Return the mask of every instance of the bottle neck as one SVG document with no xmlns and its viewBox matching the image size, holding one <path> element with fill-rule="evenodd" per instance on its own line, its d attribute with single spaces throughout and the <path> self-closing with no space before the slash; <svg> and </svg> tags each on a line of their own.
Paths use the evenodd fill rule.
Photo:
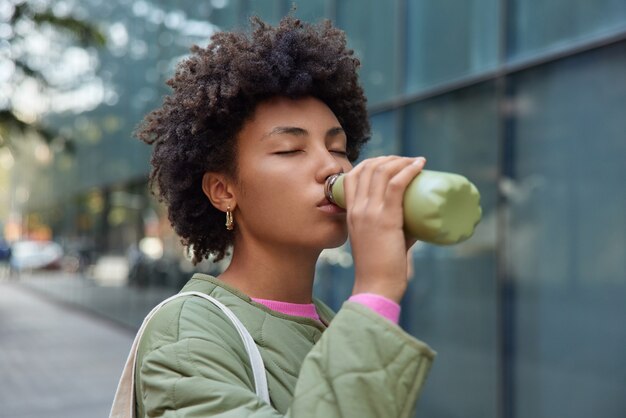
<svg viewBox="0 0 626 418">
<path fill-rule="evenodd" d="M 324 190 L 326 198 L 333 204 L 337 204 L 337 203 L 333 197 L 332 190 L 333 185 L 334 185 L 337 180 L 342 174 L 343 173 L 338 173 L 330 176 L 326 179 L 325 186 Z"/>
</svg>

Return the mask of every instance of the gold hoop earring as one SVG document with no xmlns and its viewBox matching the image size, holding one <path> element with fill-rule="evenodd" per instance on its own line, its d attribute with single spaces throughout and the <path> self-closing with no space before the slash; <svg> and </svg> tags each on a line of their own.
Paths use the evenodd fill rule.
<svg viewBox="0 0 626 418">
<path fill-rule="evenodd" d="M 227 207 L 226 216 L 226 224 L 225 222 L 226 229 L 230 231 L 234 229 L 234 221 L 231 209 L 230 210 L 230 206 Z"/>
</svg>

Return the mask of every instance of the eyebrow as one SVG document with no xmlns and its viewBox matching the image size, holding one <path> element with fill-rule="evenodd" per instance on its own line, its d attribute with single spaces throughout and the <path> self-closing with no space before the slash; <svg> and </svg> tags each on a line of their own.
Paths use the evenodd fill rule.
<svg viewBox="0 0 626 418">
<path fill-rule="evenodd" d="M 296 136 L 306 136 L 310 133 L 306 129 L 298 127 L 292 126 L 279 126 L 274 128 L 268 133 L 264 135 L 261 139 L 265 139 L 271 136 L 284 134 Z M 342 127 L 336 126 L 338 127 L 333 127 L 328 130 L 325 135 L 326 138 L 333 137 L 346 132 Z"/>
</svg>

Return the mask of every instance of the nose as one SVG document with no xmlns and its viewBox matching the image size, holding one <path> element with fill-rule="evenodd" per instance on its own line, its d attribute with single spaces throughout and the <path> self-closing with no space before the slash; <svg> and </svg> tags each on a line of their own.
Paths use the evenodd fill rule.
<svg viewBox="0 0 626 418">
<path fill-rule="evenodd" d="M 318 167 L 316 173 L 316 181 L 322 185 L 330 175 L 344 172 L 344 165 L 346 165 L 347 161 L 339 156 L 334 154 L 330 151 L 325 149 L 325 147 L 320 153 Z"/>
</svg>

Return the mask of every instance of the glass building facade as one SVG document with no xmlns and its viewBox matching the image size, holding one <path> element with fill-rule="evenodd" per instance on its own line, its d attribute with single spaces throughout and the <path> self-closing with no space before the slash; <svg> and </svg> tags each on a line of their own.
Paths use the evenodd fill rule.
<svg viewBox="0 0 626 418">
<path fill-rule="evenodd" d="M 310 22 L 328 18 L 348 34 L 349 45 L 362 60 L 361 79 L 368 96 L 373 132 L 364 156 L 394 154 L 427 156 L 429 169 L 458 172 L 472 180 L 482 193 L 483 219 L 471 240 L 449 248 L 418 243 L 412 252 L 413 276 L 403 303 L 401 326 L 439 351 L 415 416 L 497 418 L 586 417 L 621 418 L 626 414 L 626 325 L 626 186 L 626 2 L 613 0 L 419 0 L 215 0 L 202 2 L 134 1 L 101 2 L 91 0 L 76 5 L 101 19 L 113 43 L 99 55 L 104 82 L 111 87 L 102 106 L 73 118 L 56 121 L 80 139 L 76 158 L 57 157 L 31 187 L 27 219 L 50 225 L 55 237 L 93 237 L 97 252 L 124 252 L 155 228 L 164 240 L 177 243 L 165 226 L 163 211 L 146 192 L 149 149 L 130 137 L 133 128 L 164 92 L 163 82 L 192 43 L 205 44 L 213 31 L 245 27 L 252 13 L 274 24 L 296 4 L 295 15 Z M 58 293 L 131 325 L 162 295 L 175 291 L 181 280 L 167 279 L 166 267 L 177 260 L 174 254 L 168 262 L 150 271 L 151 277 L 165 277 L 134 294 L 105 287 Z M 352 265 L 348 249 L 325 253 L 319 263 L 315 293 L 337 310 L 352 291 Z"/>
</svg>

